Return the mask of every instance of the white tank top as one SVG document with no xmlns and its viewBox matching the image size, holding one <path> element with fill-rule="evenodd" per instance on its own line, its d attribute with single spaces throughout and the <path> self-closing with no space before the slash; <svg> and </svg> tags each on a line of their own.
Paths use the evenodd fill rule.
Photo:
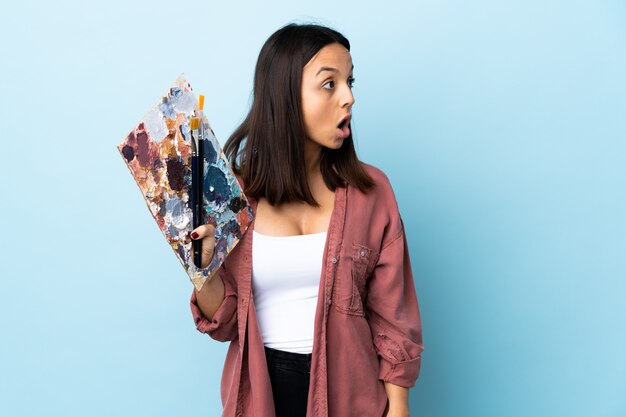
<svg viewBox="0 0 626 417">
<path fill-rule="evenodd" d="M 314 324 L 326 238 L 326 232 L 305 235 L 285 236 L 268 236 L 253 231 L 252 282 L 252 291 L 262 338 L 265 346 L 276 349 L 297 353 L 312 353 Z"/>
</svg>

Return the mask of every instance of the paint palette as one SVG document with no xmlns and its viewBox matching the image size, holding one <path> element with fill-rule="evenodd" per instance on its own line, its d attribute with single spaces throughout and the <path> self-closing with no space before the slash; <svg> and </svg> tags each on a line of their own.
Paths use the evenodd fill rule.
<svg viewBox="0 0 626 417">
<path fill-rule="evenodd" d="M 193 262 L 192 241 L 189 236 L 193 223 L 193 215 L 190 203 L 191 198 L 191 151 L 190 118 L 195 117 L 198 109 L 198 101 L 185 77 L 181 75 L 155 105 L 147 113 L 118 146 L 120 152 L 142 193 L 149 210 L 196 288 L 200 290 L 213 271 L 221 265 L 226 257 L 239 241 L 252 220 L 253 216 L 250 206 L 206 118 L 201 119 L 205 131 L 204 146 L 204 181 L 203 192 L 204 222 L 216 226 L 216 246 L 213 261 L 207 268 L 197 268 Z"/>
</svg>

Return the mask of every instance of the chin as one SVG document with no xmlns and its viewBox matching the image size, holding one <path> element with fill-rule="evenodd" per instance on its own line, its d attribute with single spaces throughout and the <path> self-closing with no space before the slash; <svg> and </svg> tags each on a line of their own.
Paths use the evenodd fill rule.
<svg viewBox="0 0 626 417">
<path fill-rule="evenodd" d="M 341 148 L 345 140 L 346 139 L 339 138 L 335 138 L 333 141 L 328 144 L 327 148 L 329 148 L 335 150 Z"/>
<path fill-rule="evenodd" d="M 334 145 L 328 146 L 326 146 L 327 149 L 336 150 L 340 149 L 342 147 L 343 143 L 343 141 L 341 141 L 341 142 Z"/>
</svg>

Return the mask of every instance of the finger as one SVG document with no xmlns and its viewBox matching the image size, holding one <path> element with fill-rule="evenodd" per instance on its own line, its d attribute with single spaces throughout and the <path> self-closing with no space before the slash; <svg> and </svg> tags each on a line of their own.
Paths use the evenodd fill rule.
<svg viewBox="0 0 626 417">
<path fill-rule="evenodd" d="M 208 267 L 211 262 L 212 262 L 214 254 L 214 249 L 215 245 L 214 242 L 209 244 L 205 244 L 203 240 L 203 245 L 201 253 L 201 264 L 202 268 L 204 268 Z"/>
<path fill-rule="evenodd" d="M 199 226 L 190 233 L 190 237 L 195 240 L 204 238 L 205 237 L 214 237 L 215 235 L 215 228 L 213 225 L 209 224 Z"/>
</svg>

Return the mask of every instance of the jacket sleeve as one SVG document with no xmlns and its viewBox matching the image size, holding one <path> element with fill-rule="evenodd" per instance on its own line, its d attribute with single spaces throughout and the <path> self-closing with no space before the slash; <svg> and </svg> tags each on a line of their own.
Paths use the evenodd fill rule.
<svg viewBox="0 0 626 417">
<path fill-rule="evenodd" d="M 374 346 L 379 358 L 379 379 L 400 386 L 408 388 L 414 386 L 419 374 L 421 362 L 421 354 L 423 350 L 421 320 L 411 267 L 407 242 L 402 221 L 398 216 L 400 231 L 383 243 L 378 261 L 370 279 L 366 305 L 369 323 L 372 331 Z"/>
<path fill-rule="evenodd" d="M 234 340 L 238 334 L 237 305 L 237 292 L 236 285 L 233 281 L 231 276 L 223 266 L 217 271 L 224 284 L 225 295 L 223 301 L 218 308 L 215 313 L 212 320 L 208 320 L 202 313 L 198 305 L 195 290 L 192 291 L 190 305 L 192 314 L 197 330 L 208 335 L 214 339 L 222 342 Z"/>
</svg>

